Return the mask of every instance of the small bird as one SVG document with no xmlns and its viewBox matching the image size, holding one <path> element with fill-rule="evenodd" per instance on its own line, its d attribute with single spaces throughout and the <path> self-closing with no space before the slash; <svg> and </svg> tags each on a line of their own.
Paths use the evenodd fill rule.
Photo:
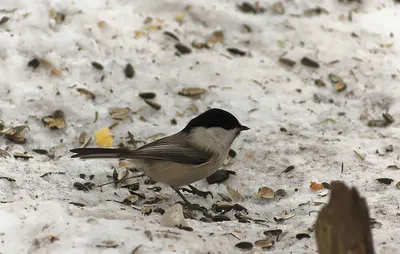
<svg viewBox="0 0 400 254">
<path fill-rule="evenodd" d="M 216 172 L 218 168 L 222 165 L 230 149 L 232 143 L 235 139 L 242 131 L 249 130 L 249 128 L 239 123 L 238 119 L 230 113 L 224 110 L 216 108 L 212 108 L 194 118 L 180 131 L 170 136 L 165 137 L 145 145 L 135 150 L 124 148 L 120 149 L 116 148 L 77 148 L 69 151 L 75 153 L 71 158 L 92 159 L 128 159 L 141 168 L 145 174 L 153 180 L 169 185 L 185 202 L 186 204 L 191 205 L 189 201 L 180 193 L 179 187 L 187 185 L 198 194 L 208 192 L 201 192 L 189 184 L 205 178 Z"/>
</svg>

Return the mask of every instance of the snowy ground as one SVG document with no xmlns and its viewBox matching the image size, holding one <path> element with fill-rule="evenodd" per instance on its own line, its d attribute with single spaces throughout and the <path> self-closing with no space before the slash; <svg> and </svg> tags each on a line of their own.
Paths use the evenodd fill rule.
<svg viewBox="0 0 400 254">
<path fill-rule="evenodd" d="M 0 253 L 130 253 L 141 244 L 137 253 L 234 253 L 240 251 L 233 246 L 240 241 L 254 242 L 263 238 L 263 231 L 278 227 L 288 233 L 267 252 L 274 253 L 316 253 L 315 237 L 309 231 L 321 206 L 312 202 L 327 202 L 329 198 L 317 195 L 326 191 L 310 191 L 310 180 L 318 183 L 340 180 L 358 188 L 369 204 L 371 217 L 377 219 L 372 234 L 377 253 L 396 253 L 400 248 L 399 190 L 394 186 L 400 179 L 398 170 L 386 168 L 399 162 L 400 79 L 400 24 L 399 20 L 400 6 L 389 0 L 366 0 L 352 15 L 351 23 L 347 17 L 356 4 L 341 4 L 331 0 L 284 0 L 285 14 L 275 14 L 271 8 L 272 1 L 261 1 L 261 6 L 268 8 L 264 14 L 246 14 L 238 10 L 235 0 L 193 1 L 117 0 L 59 1 L 1 0 L 0 5 L 0 19 L 6 15 L 10 20 L 0 25 L 0 118 L 7 126 L 28 124 L 30 129 L 23 132 L 28 142 L 20 146 L 1 137 L 0 147 L 10 153 L 25 152 L 35 157 L 27 161 L 10 157 L 1 159 L 0 177 L 10 177 L 16 181 L 0 180 Z M 169 134 L 180 130 L 196 113 L 187 108 L 194 103 L 201 113 L 209 107 L 221 107 L 233 113 L 251 129 L 236 140 L 233 147 L 239 154 L 227 168 L 238 173 L 221 185 L 209 185 L 204 180 L 195 184 L 200 189 L 208 189 L 214 193 L 214 200 L 187 195 L 194 202 L 209 207 L 219 199 L 217 192 L 228 195 L 226 185 L 236 189 L 246 198 L 237 202 L 248 208 L 250 218 L 269 220 L 264 225 L 239 223 L 234 219 L 229 222 L 210 223 L 188 220 L 193 232 L 160 227 L 160 214 L 145 215 L 131 207 L 107 200 L 122 200 L 130 194 L 125 190 L 110 185 L 87 192 L 75 190 L 73 182 L 84 182 L 78 174 L 94 175 L 93 183 L 99 184 L 109 181 L 113 166 L 118 167 L 118 161 L 82 161 L 70 158 L 69 149 L 80 146 L 77 138 L 83 130 L 90 134 L 115 122 L 108 114 L 108 107 L 128 107 L 139 112 L 133 115 L 133 122 L 125 120 L 111 130 L 117 144 L 131 131 L 137 140 L 149 142 L 155 134 Z M 206 41 L 215 30 L 222 30 L 226 39 L 211 49 L 194 49 L 191 54 L 176 56 L 173 39 L 165 35 L 163 31 L 174 32 L 186 46 L 193 41 Z M 67 127 L 62 130 L 50 130 L 39 120 L 57 109 L 64 110 Z M 270 201 L 254 199 L 260 186 L 287 190 L 287 197 Z M 155 92 L 162 107 L 158 112 L 137 96 L 139 92 Z M 208 92 L 195 100 L 177 94 L 183 87 L 203 87 Z M 369 119 L 381 119 L 384 112 L 389 112 L 396 121 L 384 128 L 366 126 Z M 347 84 L 347 90 L 338 93 L 327 77 L 329 72 L 341 76 Z M 170 198 L 156 205 L 166 209 L 180 199 L 168 188 L 157 183 Z M 51 61 L 52 67 L 40 66 L 34 70 L 27 65 L 35 56 Z M 55 153 L 55 159 L 34 153 L 32 149 L 47 149 L 58 146 L 64 144 Z M 306 17 L 302 12 L 318 5 L 330 13 Z M 304 66 L 299 61 L 306 55 L 322 65 L 317 70 Z M 285 51 L 286 57 L 298 61 L 293 68 L 280 64 L 278 59 Z M 64 21 L 58 23 L 48 15 L 51 8 L 66 15 Z M 136 73 L 133 79 L 126 79 L 122 69 L 131 62 Z M 226 47 L 235 47 L 248 52 L 246 56 L 235 56 L 226 51 Z M 75 88 L 85 88 L 97 95 L 94 101 L 79 93 Z M 275 222 L 273 218 L 287 212 L 297 216 L 283 222 Z M 383 177 L 396 180 L 389 186 L 378 183 L 375 179 Z M 119 245 L 114 248 L 97 247 L 105 241 L 114 241 Z M 302 232 L 310 233 L 311 239 L 296 240 L 295 235 Z M 91 61 L 97 61 L 105 67 L 103 71 L 92 68 Z M 284 176 L 280 173 L 291 164 L 296 168 Z M 314 79 L 325 80 L 326 87 L 315 86 Z M 153 197 L 154 192 L 146 190 L 142 179 L 140 190 Z M 174 20 L 181 11 L 184 15 L 182 22 Z M 143 23 L 147 16 L 154 19 L 149 25 Z M 52 69 L 62 70 L 59 76 L 50 73 Z M 46 172 L 66 172 L 41 177 Z M 393 152 L 385 152 L 387 145 L 393 145 Z M 245 31 L 243 24 L 250 26 L 253 32 Z M 68 202 L 78 202 L 86 206 L 78 207 Z M 189 11 L 184 10 L 187 4 L 193 5 Z M 99 119 L 93 124 L 97 110 Z M 169 123 L 175 117 L 177 125 Z M 366 159 L 361 160 L 354 150 Z M 367 120 L 359 120 L 363 113 Z M 135 33 L 137 29 L 148 34 Z"/>
</svg>

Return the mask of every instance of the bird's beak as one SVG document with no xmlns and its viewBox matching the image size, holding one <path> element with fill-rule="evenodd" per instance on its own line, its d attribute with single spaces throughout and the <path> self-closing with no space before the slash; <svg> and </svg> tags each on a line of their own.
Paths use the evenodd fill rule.
<svg viewBox="0 0 400 254">
<path fill-rule="evenodd" d="M 246 126 L 242 125 L 240 127 L 240 131 L 243 131 L 251 129 L 250 128 Z"/>
</svg>

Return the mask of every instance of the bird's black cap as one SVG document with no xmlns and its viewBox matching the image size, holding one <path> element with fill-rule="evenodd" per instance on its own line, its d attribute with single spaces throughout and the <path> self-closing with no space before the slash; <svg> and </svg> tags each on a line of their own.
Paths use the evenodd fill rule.
<svg viewBox="0 0 400 254">
<path fill-rule="evenodd" d="M 199 127 L 209 128 L 214 127 L 218 127 L 223 128 L 229 130 L 236 128 L 240 128 L 242 132 L 244 130 L 248 130 L 249 128 L 240 124 L 236 117 L 230 113 L 224 110 L 216 108 L 212 108 L 196 117 L 191 120 L 182 131 L 188 133 L 192 128 Z"/>
</svg>

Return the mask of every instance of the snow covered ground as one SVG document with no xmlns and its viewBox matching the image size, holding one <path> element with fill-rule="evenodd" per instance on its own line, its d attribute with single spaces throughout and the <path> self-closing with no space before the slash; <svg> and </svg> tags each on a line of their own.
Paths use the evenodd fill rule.
<svg viewBox="0 0 400 254">
<path fill-rule="evenodd" d="M 142 0 L 33 1 L 27 0 L 1 0 L 0 5 L 0 20 L 6 16 L 0 24 L 0 118 L 7 127 L 28 124 L 29 130 L 22 131 L 27 140 L 26 144 L 16 144 L 1 136 L 0 147 L 11 154 L 26 152 L 34 157 L 28 160 L 10 158 L 0 158 L 0 176 L 12 179 L 0 179 L 0 253 L 130 253 L 141 244 L 136 253 L 235 253 L 240 251 L 233 245 L 242 241 L 254 242 L 261 239 L 265 230 L 278 228 L 287 233 L 267 252 L 274 253 L 316 253 L 314 234 L 310 232 L 321 206 L 313 202 L 328 202 L 330 196 L 321 197 L 327 190 L 316 191 L 310 190 L 310 180 L 318 183 L 340 180 L 357 187 L 369 204 L 371 217 L 377 219 L 372 232 L 377 253 L 400 253 L 400 191 L 395 185 L 400 180 L 399 171 L 387 166 L 399 164 L 400 76 L 400 5 L 388 0 L 367 0 L 359 6 L 330 0 L 284 0 L 285 14 L 280 14 L 272 9 L 273 1 L 261 1 L 260 5 L 267 10 L 263 13 L 243 13 L 235 6 L 241 2 L 224 0 L 170 1 Z M 187 220 L 193 232 L 165 228 L 160 225 L 161 215 L 154 212 L 148 216 L 133 208 L 110 200 L 121 201 L 130 194 L 127 190 L 109 185 L 86 192 L 74 189 L 73 182 L 85 182 L 78 174 L 94 175 L 93 183 L 100 184 L 107 182 L 118 162 L 105 160 L 85 161 L 70 158 L 69 149 L 81 146 L 77 138 L 83 130 L 93 137 L 94 132 L 115 122 L 108 113 L 109 107 L 128 107 L 137 112 L 111 130 L 117 145 L 131 132 L 137 140 L 152 141 L 155 136 L 177 132 L 195 115 L 193 103 L 201 113 L 209 107 L 221 107 L 235 114 L 241 122 L 251 128 L 237 139 L 232 147 L 238 154 L 226 168 L 238 173 L 220 185 L 209 185 L 205 180 L 194 184 L 201 190 L 209 189 L 214 195 L 214 200 L 186 194 L 191 201 L 209 207 L 219 199 L 217 192 L 228 195 L 226 185 L 238 190 L 245 198 L 238 202 L 248 208 L 250 218 L 268 220 L 264 224 L 240 223 L 228 212 L 233 221 L 213 223 Z M 216 31 L 223 31 L 225 41 L 214 44 L 211 49 L 193 49 L 190 54 L 176 56 L 175 40 L 162 32 L 171 31 L 188 47 L 193 41 L 204 42 Z M 65 113 L 66 129 L 54 130 L 45 127 L 40 119 L 58 109 Z M 258 188 L 263 186 L 286 190 L 287 196 L 268 201 L 255 198 Z M 155 110 L 138 97 L 138 92 L 156 92 L 161 109 Z M 184 87 L 203 87 L 208 91 L 198 98 L 187 98 L 177 94 Z M 156 205 L 166 210 L 180 199 L 167 187 L 156 183 L 169 198 Z M 396 121 L 385 127 L 369 127 L 368 120 L 381 118 L 388 111 Z M 343 91 L 337 92 L 327 76 L 331 73 L 341 76 L 348 87 Z M 304 55 L 320 63 L 320 68 L 310 68 L 299 63 Z M 57 146 L 54 159 L 35 153 L 32 149 L 50 149 Z M 318 5 L 330 12 L 307 16 L 302 12 Z M 297 61 L 295 67 L 288 67 L 277 60 L 285 52 L 285 57 Z M 123 71 L 127 63 L 131 63 L 136 73 L 132 79 L 126 78 Z M 34 57 L 46 59 L 35 70 L 27 65 Z M 95 100 L 88 99 L 76 89 L 84 88 L 96 94 Z M 296 216 L 283 222 L 275 222 L 273 218 L 286 213 Z M 227 50 L 230 46 L 247 52 L 245 56 L 232 55 Z M 150 197 L 155 195 L 141 179 L 140 189 Z M 297 240 L 294 235 L 304 232 L 310 233 L 311 239 Z M 377 178 L 395 179 L 389 186 L 377 182 Z M 118 245 L 114 248 L 98 247 L 108 240 Z M 323 80 L 327 85 L 321 88 L 314 83 L 317 78 Z M 93 61 L 101 63 L 105 69 L 99 70 L 91 65 Z M 290 164 L 296 167 L 288 173 L 281 174 Z M 385 151 L 388 145 L 393 145 L 393 152 Z M 65 172 L 60 174 L 41 175 L 49 172 Z M 171 119 L 176 119 L 177 125 L 171 125 Z M 82 208 L 69 202 L 82 203 Z M 263 251 L 254 247 L 254 253 Z M 99 117 L 94 124 L 96 111 Z"/>
</svg>

